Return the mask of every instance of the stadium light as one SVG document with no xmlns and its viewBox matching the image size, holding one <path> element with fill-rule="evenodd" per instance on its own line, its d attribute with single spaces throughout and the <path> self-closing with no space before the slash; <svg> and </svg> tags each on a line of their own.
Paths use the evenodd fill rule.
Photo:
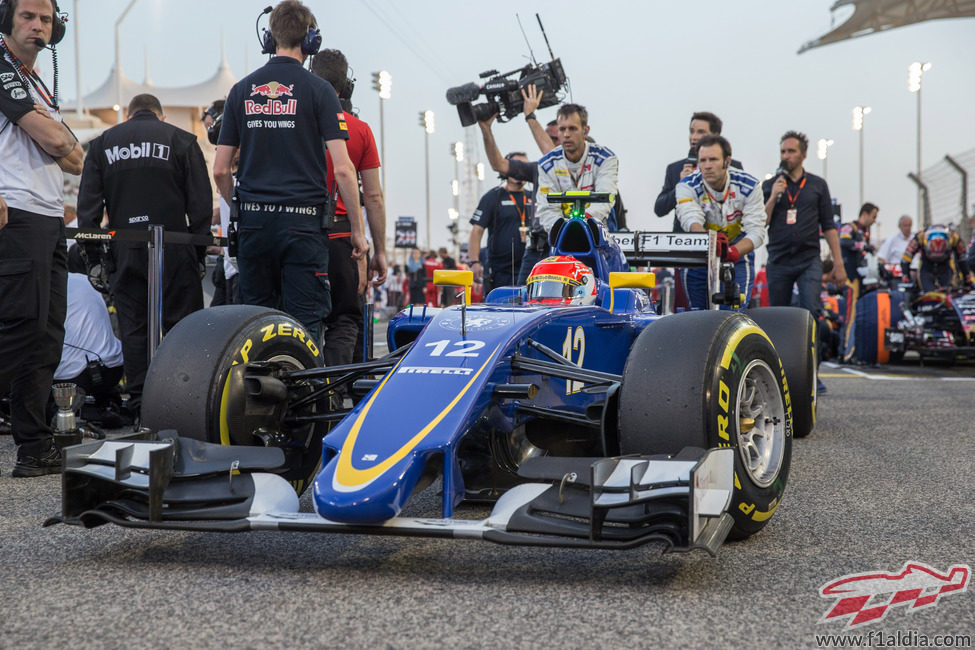
<svg viewBox="0 0 975 650">
<path fill-rule="evenodd" d="M 475 167 L 477 179 L 482 182 L 485 178 L 485 166 L 483 162 L 478 162 Z"/>
<path fill-rule="evenodd" d="M 872 108 L 868 106 L 864 107 L 859 105 L 853 108 L 853 130 L 859 131 L 859 204 L 863 206 L 864 198 L 864 117 L 871 112 Z"/>
<path fill-rule="evenodd" d="M 432 110 L 428 110 L 419 112 L 419 122 L 420 126 L 424 127 L 425 135 L 425 184 L 426 206 L 426 245 L 428 249 L 431 247 L 431 234 L 430 229 L 431 225 L 430 202 L 430 167 L 429 144 L 429 136 L 434 133 L 435 128 L 434 123 L 434 114 Z"/>
<path fill-rule="evenodd" d="M 916 168 L 916 174 L 919 181 L 923 181 L 921 172 L 922 156 L 922 116 L 921 91 L 923 74 L 932 68 L 932 64 L 928 62 L 923 63 L 915 61 L 908 68 L 908 92 L 916 93 L 917 119 L 916 131 L 917 135 Z M 917 215 L 922 229 L 928 226 L 928 217 L 923 210 L 921 183 L 919 183 L 917 193 Z"/>
<path fill-rule="evenodd" d="M 827 168 L 828 148 L 835 144 L 833 139 L 820 138 L 817 142 L 817 157 L 823 161 L 823 176 L 824 180 L 827 180 Z"/>
<path fill-rule="evenodd" d="M 387 100 L 391 98 L 391 74 L 385 70 L 381 70 L 381 71 L 373 73 L 373 89 L 377 91 L 381 100 Z"/>
<path fill-rule="evenodd" d="M 384 118 L 384 108 L 385 100 L 391 99 L 391 74 L 385 70 L 373 73 L 373 89 L 379 93 L 380 103 L 380 145 L 381 167 L 382 187 L 385 192 L 387 189 L 385 172 L 387 164 L 385 153 Z"/>
</svg>

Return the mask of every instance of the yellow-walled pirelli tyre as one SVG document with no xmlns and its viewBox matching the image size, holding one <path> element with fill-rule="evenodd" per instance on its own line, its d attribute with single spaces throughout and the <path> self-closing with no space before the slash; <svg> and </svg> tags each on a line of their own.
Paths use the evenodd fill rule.
<svg viewBox="0 0 975 650">
<path fill-rule="evenodd" d="M 787 381 L 779 359 L 766 333 L 744 314 L 716 311 L 695 311 L 663 317 L 647 327 L 635 340 L 624 368 L 619 407 L 619 442 L 621 454 L 678 453 L 683 447 L 735 447 L 734 490 L 729 510 L 735 522 L 730 537 L 741 539 L 762 529 L 780 504 L 788 480 L 792 443 L 792 418 Z"/>
<path fill-rule="evenodd" d="M 792 307 L 764 307 L 749 310 L 747 314 L 766 332 L 773 344 L 785 370 L 792 402 L 793 434 L 794 438 L 803 438 L 810 434 L 815 426 L 817 401 L 817 358 L 818 340 L 816 324 L 808 310 Z"/>
<path fill-rule="evenodd" d="M 175 429 L 182 436 L 214 443 L 233 444 L 228 423 L 239 414 L 229 413 L 229 371 L 233 365 L 258 361 L 270 361 L 288 370 L 322 367 L 323 361 L 319 347 L 298 322 L 285 313 L 258 306 L 228 305 L 197 311 L 182 320 L 168 332 L 156 352 L 146 376 L 142 402 L 142 424 L 154 430 Z M 286 467 L 282 474 L 301 494 L 317 473 L 321 457 L 321 441 L 329 426 L 323 423 L 313 424 L 306 423 L 283 428 L 273 442 L 285 451 Z M 318 403 L 307 406 L 299 415 L 307 415 L 327 407 Z M 298 396 L 311 388 L 300 384 L 289 389 L 292 396 Z M 256 445 L 265 443 L 255 436 L 247 441 Z"/>
</svg>

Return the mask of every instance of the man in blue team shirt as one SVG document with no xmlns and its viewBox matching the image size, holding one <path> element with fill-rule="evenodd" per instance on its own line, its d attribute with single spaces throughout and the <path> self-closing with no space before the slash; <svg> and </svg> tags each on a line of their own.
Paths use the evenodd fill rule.
<svg viewBox="0 0 975 650">
<path fill-rule="evenodd" d="M 269 22 L 275 53 L 268 63 L 238 82 L 228 95 L 214 166 L 214 177 L 221 194 L 229 202 L 234 193 L 231 163 L 239 147 L 240 157 L 236 191 L 239 198 L 238 258 L 240 302 L 282 309 L 302 323 L 315 340 L 319 339 L 321 323 L 330 311 L 327 235 L 328 221 L 325 147 L 331 156 L 335 180 L 349 217 L 354 259 L 362 256 L 366 249 L 356 172 L 345 145 L 349 135 L 341 106 L 332 85 L 301 67 L 306 57 L 317 52 L 321 41 L 313 14 L 297 0 L 284 0 L 272 11 Z"/>
</svg>

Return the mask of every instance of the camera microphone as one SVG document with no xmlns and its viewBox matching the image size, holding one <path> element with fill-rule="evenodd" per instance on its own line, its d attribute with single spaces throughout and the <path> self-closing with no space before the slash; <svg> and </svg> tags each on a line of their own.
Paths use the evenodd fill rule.
<svg viewBox="0 0 975 650">
<path fill-rule="evenodd" d="M 451 88 L 446 91 L 446 97 L 448 102 L 453 105 L 462 103 L 475 101 L 479 96 L 482 88 L 475 83 L 468 83 L 463 85 Z"/>
<path fill-rule="evenodd" d="M 695 168 L 697 167 L 698 150 L 698 146 L 691 146 L 688 152 L 684 165 L 690 165 Z"/>
<path fill-rule="evenodd" d="M 271 13 L 273 11 L 273 7 L 272 6 L 268 6 L 263 9 L 263 10 L 261 14 L 262 15 Z"/>
</svg>

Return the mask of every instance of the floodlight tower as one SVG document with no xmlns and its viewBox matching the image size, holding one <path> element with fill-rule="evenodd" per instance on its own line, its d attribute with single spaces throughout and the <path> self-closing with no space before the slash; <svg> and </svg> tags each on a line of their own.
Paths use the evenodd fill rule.
<svg viewBox="0 0 975 650">
<path fill-rule="evenodd" d="M 859 205 L 863 206 L 864 198 L 864 117 L 871 112 L 872 108 L 868 106 L 864 107 L 859 105 L 853 108 L 852 129 L 859 132 Z"/>
</svg>

